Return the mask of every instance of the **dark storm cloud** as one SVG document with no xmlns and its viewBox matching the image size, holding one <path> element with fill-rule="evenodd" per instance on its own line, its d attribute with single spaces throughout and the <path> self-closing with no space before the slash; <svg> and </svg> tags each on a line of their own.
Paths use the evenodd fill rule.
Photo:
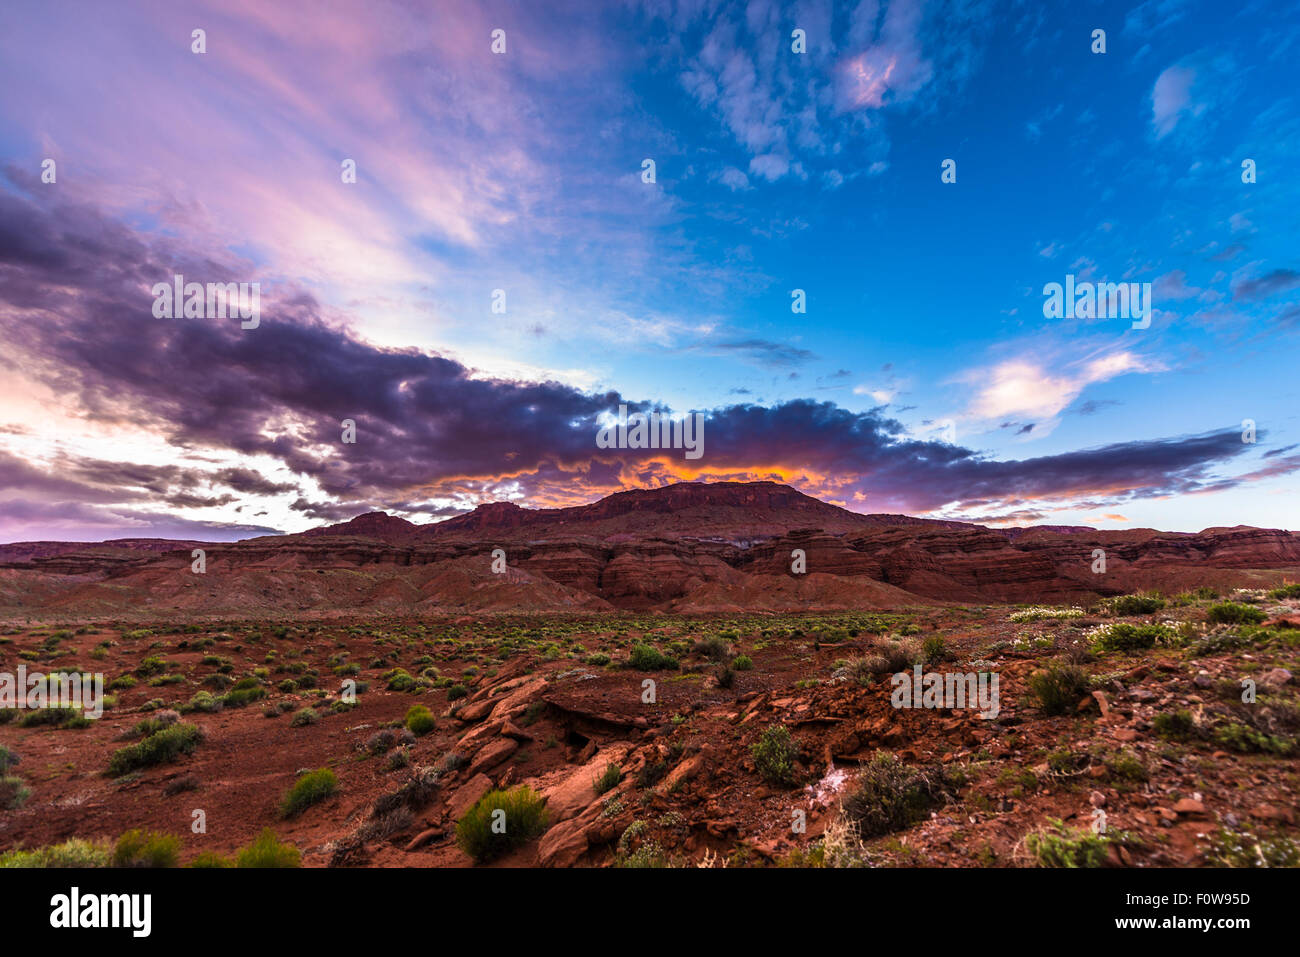
<svg viewBox="0 0 1300 957">
<path fill-rule="evenodd" d="M 565 385 L 479 378 L 457 361 L 411 349 L 381 349 L 326 321 L 314 299 L 294 289 L 263 283 L 261 326 L 244 331 L 237 320 L 154 319 L 150 287 L 180 271 L 192 281 L 251 281 L 258 277 L 250 265 L 195 255 L 161 237 L 147 245 L 136 234 L 84 207 L 60 206 L 41 212 L 31 200 L 0 190 L 0 305 L 11 352 L 27 374 L 76 400 L 90 418 L 152 430 L 178 446 L 268 455 L 320 484 L 325 502 L 300 495 L 293 508 L 315 519 L 340 520 L 379 505 L 427 512 L 429 498 L 527 497 L 546 505 L 565 493 L 587 497 L 620 488 L 633 474 L 646 483 L 677 480 L 675 469 L 707 469 L 708 476 L 784 476 L 810 491 L 862 492 L 899 510 L 924 510 L 955 501 L 1021 503 L 1053 496 L 1089 495 L 1116 498 L 1190 491 L 1205 487 L 1211 469 L 1244 453 L 1237 431 L 1123 444 L 1020 461 L 989 461 L 968 448 L 911 439 L 901 424 L 877 409 L 857 414 L 828 402 L 797 400 L 774 406 L 739 404 L 708 411 L 703 459 L 685 464 L 678 453 L 596 449 L 597 416 L 625 402 L 634 410 L 647 407 L 613 393 L 587 394 Z M 142 489 L 161 500 L 221 485 L 243 494 L 274 494 L 291 490 L 248 469 L 144 466 L 70 459 L 67 478 L 0 461 L 28 485 L 47 482 L 80 501 L 108 501 L 104 489 Z M 755 338 L 722 345 L 776 365 L 810 358 L 807 351 Z M 344 419 L 356 422 L 356 444 L 340 442 Z"/>
<path fill-rule="evenodd" d="M 1300 287 L 1300 272 L 1290 269 L 1279 268 L 1271 271 L 1256 279 L 1238 280 L 1231 285 L 1233 300 L 1249 300 L 1266 298 L 1281 292 L 1285 292 Z"/>
<path fill-rule="evenodd" d="M 748 339 L 703 345 L 697 348 L 707 352 L 733 354 L 761 366 L 772 368 L 787 367 L 819 358 L 813 352 L 786 344 L 762 339 L 752 338 Z"/>
</svg>

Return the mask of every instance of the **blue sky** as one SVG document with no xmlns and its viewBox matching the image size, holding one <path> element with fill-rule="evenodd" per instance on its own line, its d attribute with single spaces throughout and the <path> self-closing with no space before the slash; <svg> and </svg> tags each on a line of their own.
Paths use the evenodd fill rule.
<svg viewBox="0 0 1300 957">
<path fill-rule="evenodd" d="M 995 522 L 1194 529 L 1241 523 L 1299 528 L 1295 362 L 1300 313 L 1297 69 L 1300 10 L 1290 3 L 776 3 L 511 4 L 375 5 L 363 18 L 347 5 L 11 3 L 0 16 L 0 137 L 11 222 L 31 226 L 1 249 L 10 280 L 0 311 L 21 361 L 0 367 L 0 390 L 12 400 L 0 451 L 15 463 L 0 511 L 6 538 L 292 530 L 378 506 L 423 521 L 506 496 L 526 504 L 570 504 L 621 489 L 685 479 L 778 479 L 860 511 L 894 511 Z M 339 389 L 285 391 L 250 342 L 149 325 L 148 302 L 123 289 L 98 351 L 73 349 L 106 273 L 148 277 L 181 262 L 263 284 L 270 343 Z M 586 433 L 611 398 L 710 414 L 703 464 L 666 456 L 601 456 Z M 1042 287 L 1066 278 L 1153 284 L 1153 321 L 1045 319 Z M 77 251 L 112 229 L 116 257 L 36 263 L 32 235 Z M 354 452 L 328 446 L 349 395 L 364 436 Z M 218 423 L 231 393 L 262 398 L 261 414 Z M 154 352 L 150 375 L 110 358 L 144 338 Z M 228 482 L 230 468 L 267 476 L 266 488 Z M 304 354 L 295 338 L 321 327 L 330 339 Z M 182 383 L 152 372 L 158 364 L 193 367 Z M 59 160 L 58 184 L 38 181 L 46 157 Z M 356 159 L 358 183 L 339 182 L 342 159 Z M 791 313 L 792 289 L 807 293 L 807 314 Z M 507 313 L 490 312 L 492 290 L 506 290 Z M 191 51 L 192 28 L 206 30 L 207 53 Z M 1241 443 L 1242 420 L 1257 422 L 1257 442 Z M 492 29 L 506 30 L 506 52 L 490 51 Z M 940 182 L 943 160 L 956 161 L 956 183 Z M 1258 181 L 1242 183 L 1242 160 L 1255 160 Z M 805 31 L 806 53 L 791 50 L 793 29 Z M 1105 30 L 1106 53 L 1091 52 L 1095 29 Z"/>
</svg>

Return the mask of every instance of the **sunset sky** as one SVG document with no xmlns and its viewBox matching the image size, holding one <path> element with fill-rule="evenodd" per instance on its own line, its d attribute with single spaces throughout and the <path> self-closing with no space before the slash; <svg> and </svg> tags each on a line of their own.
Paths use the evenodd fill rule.
<svg viewBox="0 0 1300 957">
<path fill-rule="evenodd" d="M 311 527 L 379 508 L 425 523 L 498 499 L 549 507 L 682 480 L 773 480 L 852 509 L 988 522 L 1186 530 L 1237 523 L 1300 529 L 1300 6 L 1286 0 L 1236 3 L 720 2 L 100 2 L 5 0 L 0 26 L 0 541 L 166 536 L 224 540 Z M 619 406 L 705 414 L 704 454 L 596 448 L 597 428 Z M 261 321 L 155 318 L 151 288 L 179 273 L 196 282 L 260 282 Z M 1153 320 L 1044 318 L 1043 286 L 1066 279 L 1152 283 Z M 356 444 L 341 442 L 343 419 L 356 421 Z M 791 312 L 793 289 L 806 292 L 807 313 Z M 1091 52 L 1093 30 L 1106 30 L 1106 53 Z M 940 182 L 944 160 L 956 161 L 956 183 Z M 792 52 L 792 30 L 805 31 L 806 53 Z M 206 53 L 192 52 L 193 30 L 205 30 Z M 505 30 L 505 53 L 492 53 L 492 31 Z M 1257 182 L 1243 183 L 1243 160 L 1254 160 Z"/>
</svg>

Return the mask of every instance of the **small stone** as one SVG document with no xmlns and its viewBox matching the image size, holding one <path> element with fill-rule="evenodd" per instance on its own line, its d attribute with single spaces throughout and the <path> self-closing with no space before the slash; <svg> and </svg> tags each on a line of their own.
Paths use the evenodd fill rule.
<svg viewBox="0 0 1300 957">
<path fill-rule="evenodd" d="M 1293 678 L 1292 672 L 1284 668 L 1279 667 L 1270 670 L 1262 675 L 1259 680 L 1259 684 L 1265 687 L 1280 687 L 1291 682 Z"/>
</svg>

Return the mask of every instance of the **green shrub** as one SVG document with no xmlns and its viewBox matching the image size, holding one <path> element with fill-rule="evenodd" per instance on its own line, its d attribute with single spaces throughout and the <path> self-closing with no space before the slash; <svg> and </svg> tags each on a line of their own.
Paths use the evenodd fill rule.
<svg viewBox="0 0 1300 957">
<path fill-rule="evenodd" d="M 300 710 L 294 714 L 290 721 L 290 727 L 299 727 L 313 725 L 319 721 L 319 715 L 314 709 L 307 707 Z"/>
<path fill-rule="evenodd" d="M 864 766 L 852 788 L 842 798 L 842 810 L 845 817 L 854 824 L 862 838 L 870 838 L 910 827 L 925 818 L 933 808 L 946 802 L 952 786 L 941 768 L 914 768 L 906 765 L 891 753 L 881 753 Z"/>
<path fill-rule="evenodd" d="M 18 754 L 3 745 L 0 745 L 0 775 L 4 775 L 21 760 Z"/>
<path fill-rule="evenodd" d="M 757 741 L 750 745 L 750 750 L 759 774 L 765 781 L 787 787 L 792 787 L 799 782 L 799 773 L 796 764 L 799 749 L 792 740 L 788 729 L 782 725 L 775 725 L 766 729 Z"/>
<path fill-rule="evenodd" d="M 77 728 L 89 726 L 91 720 L 83 715 L 79 707 L 49 707 L 30 710 L 20 717 L 18 723 L 20 727 L 31 727 L 48 725 L 63 728 Z"/>
<path fill-rule="evenodd" d="M 926 664 L 935 664 L 952 657 L 944 638 L 938 635 L 933 635 L 923 639 L 922 650 Z"/>
<path fill-rule="evenodd" d="M 0 774 L 0 810 L 16 810 L 22 807 L 30 797 L 31 791 L 19 777 Z"/>
<path fill-rule="evenodd" d="M 115 751 L 110 759 L 108 771 L 113 776 L 121 776 L 135 770 L 173 761 L 182 754 L 191 754 L 201 741 L 203 736 L 201 730 L 193 724 L 182 723 L 173 725 L 155 733 L 135 744 Z"/>
<path fill-rule="evenodd" d="M 111 867 L 154 868 L 167 868 L 176 867 L 179 861 L 181 843 L 179 838 L 174 835 L 144 831 L 137 829 L 126 831 L 117 839 L 111 858 Z"/>
<path fill-rule="evenodd" d="M 1166 606 L 1165 600 L 1155 595 L 1148 595 L 1136 594 L 1116 597 L 1107 602 L 1107 607 L 1111 614 L 1119 616 L 1130 616 L 1150 614 Z"/>
<path fill-rule="evenodd" d="M 167 669 L 167 664 L 162 657 L 154 656 L 144 658 L 135 670 L 135 675 L 140 678 L 146 678 L 164 673 Z"/>
<path fill-rule="evenodd" d="M 186 867 L 194 869 L 222 869 L 235 867 L 233 861 L 215 852 L 200 852 Z"/>
<path fill-rule="evenodd" d="M 596 780 L 593 785 L 597 794 L 603 794 L 615 787 L 622 778 L 622 773 L 620 769 L 617 765 L 610 763 Z"/>
<path fill-rule="evenodd" d="M 1153 729 L 1157 736 L 1168 740 L 1181 741 L 1189 740 L 1198 736 L 1198 730 L 1192 715 L 1188 710 L 1183 709 L 1170 712 L 1161 712 L 1154 716 L 1152 723 Z"/>
<path fill-rule="evenodd" d="M 1122 622 L 1110 625 L 1100 632 L 1094 642 L 1094 649 L 1100 652 L 1111 651 L 1126 652 L 1154 647 L 1157 642 L 1169 638 L 1173 633 L 1168 627 L 1155 624 L 1137 625 Z"/>
<path fill-rule="evenodd" d="M 405 725 L 407 729 L 417 736 L 423 736 L 435 730 L 436 723 L 433 715 L 425 705 L 414 705 L 407 712 L 405 718 Z"/>
<path fill-rule="evenodd" d="M 1284 756 L 1291 754 L 1295 750 L 1296 741 L 1280 736 L 1268 734 L 1240 723 L 1231 722 L 1214 729 L 1213 736 L 1214 742 L 1221 747 L 1243 753 L 1266 753 Z"/>
<path fill-rule="evenodd" d="M 336 794 L 338 790 L 338 782 L 335 774 L 330 768 L 323 768 L 301 775 L 286 793 L 281 803 L 279 815 L 283 818 L 293 818 L 308 808 Z"/>
<path fill-rule="evenodd" d="M 274 833 L 270 828 L 265 828 L 254 841 L 237 853 L 235 860 L 235 868 L 295 868 L 300 866 L 300 853 L 297 848 L 286 842 L 280 842 Z"/>
<path fill-rule="evenodd" d="M 754 666 L 752 659 L 746 655 L 740 655 L 732 662 L 731 667 L 738 671 L 743 671 L 752 670 Z"/>
<path fill-rule="evenodd" d="M 0 869 L 9 868 L 93 868 L 108 867 L 110 850 L 106 843 L 88 841 L 74 838 L 60 845 L 50 845 L 30 850 L 14 850 L 0 854 Z"/>
<path fill-rule="evenodd" d="M 1278 600 L 1300 598 L 1300 583 L 1291 583 L 1272 590 L 1268 594 L 1270 598 Z"/>
<path fill-rule="evenodd" d="M 267 692 L 255 678 L 247 677 L 237 682 L 232 689 L 223 696 L 222 701 L 226 707 L 236 708 L 243 707 L 255 701 L 263 699 Z"/>
<path fill-rule="evenodd" d="M 1210 606 L 1207 612 L 1207 620 L 1212 623 L 1221 624 L 1259 624 L 1267 618 L 1266 612 L 1252 606 L 1233 602 L 1227 601 Z"/>
<path fill-rule="evenodd" d="M 447 688 L 447 696 L 449 701 L 453 701 L 465 697 L 469 694 L 469 690 L 467 686 L 460 683 L 456 683 Z"/>
<path fill-rule="evenodd" d="M 674 659 L 664 654 L 652 646 L 643 644 L 635 644 L 629 656 L 629 665 L 634 669 L 643 671 L 676 670 L 680 664 Z"/>
<path fill-rule="evenodd" d="M 496 858 L 524 844 L 544 832 L 547 816 L 542 797 L 530 787 L 520 786 L 508 791 L 495 790 L 482 797 L 456 824 L 456 838 L 458 846 L 477 862 L 482 863 Z"/>
<path fill-rule="evenodd" d="M 1088 674 L 1082 667 L 1060 661 L 1055 661 L 1029 675 L 1027 685 L 1030 693 L 1049 716 L 1071 713 L 1080 701 L 1088 692 Z"/>
<path fill-rule="evenodd" d="M 224 707 L 224 701 L 208 692 L 201 690 L 192 697 L 189 702 L 180 705 L 179 709 L 180 713 L 191 713 L 195 712 L 208 713 L 220 712 Z"/>
<path fill-rule="evenodd" d="M 1104 866 L 1107 858 L 1107 839 L 1088 830 L 1068 828 L 1059 820 L 1051 820 L 1049 826 L 1031 833 L 1024 838 L 1026 848 L 1039 866 L 1061 868 L 1092 868 Z"/>
<path fill-rule="evenodd" d="M 398 668 L 387 672 L 384 676 L 388 690 L 403 692 L 411 691 L 416 688 L 416 680 L 404 669 Z"/>
</svg>

